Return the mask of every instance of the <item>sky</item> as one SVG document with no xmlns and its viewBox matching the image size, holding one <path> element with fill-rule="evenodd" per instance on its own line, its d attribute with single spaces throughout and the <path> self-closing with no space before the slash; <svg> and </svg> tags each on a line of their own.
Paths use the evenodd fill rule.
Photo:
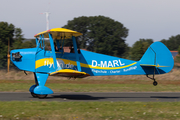
<svg viewBox="0 0 180 120">
<path fill-rule="evenodd" d="M 0 22 L 4 21 L 5 22 L 12 23 L 17 28 L 21 28 L 23 32 L 24 38 L 34 38 L 34 35 L 38 33 L 46 30 L 46 18 L 44 14 L 39 14 L 49 10 L 50 14 L 49 28 L 56 28 L 61 27 L 67 24 L 68 20 L 72 20 L 76 17 L 85 16 L 97 16 L 102 15 L 106 17 L 110 17 L 110 18 L 123 24 L 129 31 L 128 36 L 126 39 L 126 43 L 131 46 L 140 39 L 152 39 L 155 41 L 159 41 L 163 39 L 169 39 L 169 37 L 174 36 L 180 34 L 180 0 L 0 0 Z"/>
</svg>

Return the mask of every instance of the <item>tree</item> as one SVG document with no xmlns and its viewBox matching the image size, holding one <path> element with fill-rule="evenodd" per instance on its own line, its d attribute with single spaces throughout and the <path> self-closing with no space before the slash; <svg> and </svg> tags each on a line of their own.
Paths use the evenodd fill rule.
<svg viewBox="0 0 180 120">
<path fill-rule="evenodd" d="M 178 53 L 180 56 L 180 45 L 178 48 Z"/>
<path fill-rule="evenodd" d="M 28 48 L 32 48 L 36 47 L 36 40 L 34 39 L 25 39 L 22 34 L 22 30 L 19 28 L 15 28 L 14 36 L 14 40 L 12 49 L 17 49 Z"/>
<path fill-rule="evenodd" d="M 153 40 L 151 39 L 140 39 L 140 40 L 135 42 L 132 47 L 130 51 L 130 59 L 138 61 L 139 60 L 140 60 L 143 55 L 146 51 L 149 46 L 153 43 Z"/>
<path fill-rule="evenodd" d="M 22 42 L 24 39 L 22 34 L 22 30 L 19 28 L 15 28 L 13 24 L 9 24 L 6 22 L 0 22 L 0 69 L 5 68 L 7 65 L 7 61 L 8 45 L 8 40 L 10 40 L 10 47 L 11 49 L 15 49 L 22 48 Z"/>
<path fill-rule="evenodd" d="M 19 28 L 15 28 L 15 30 L 14 35 L 15 33 L 14 37 L 15 35 L 13 45 L 13 49 L 18 49 L 23 48 L 22 44 L 23 46 L 23 41 L 24 39 L 22 34 L 22 30 Z"/>
<path fill-rule="evenodd" d="M 125 44 L 125 39 L 128 35 L 128 30 L 127 28 L 123 26 L 123 24 L 108 17 L 100 16 L 93 16 L 89 17 L 83 16 L 81 17 L 75 18 L 72 20 L 68 21 L 68 24 L 64 26 L 64 28 L 71 29 L 82 33 L 83 35 L 77 38 L 78 40 L 78 45 L 80 48 L 84 48 L 88 50 L 104 54 L 111 55 L 115 56 L 122 57 L 125 52 L 126 48 L 128 47 L 126 43 Z"/>
<path fill-rule="evenodd" d="M 167 40 L 164 39 L 160 41 L 163 43 L 167 46 L 169 50 L 178 50 L 179 44 L 180 46 L 180 35 L 175 35 L 177 36 L 172 36 Z"/>
<path fill-rule="evenodd" d="M 84 16 L 77 18 L 74 18 L 74 20 L 69 20 L 67 25 L 64 26 L 64 28 L 71 29 L 82 33 L 83 35 L 79 37 L 78 38 L 78 44 L 80 48 L 84 48 L 88 49 L 87 48 L 86 44 L 88 43 L 88 38 L 87 34 L 88 32 L 89 20 L 91 20 L 87 17 Z M 69 45 L 70 43 L 70 41 L 65 41 L 65 45 Z"/>
<path fill-rule="evenodd" d="M 6 22 L 0 22 L 0 68 L 3 68 L 7 66 L 7 61 L 8 45 L 8 38 L 11 42 L 10 43 L 11 47 L 12 45 L 13 40 L 14 42 L 13 38 L 14 28 L 15 28 L 13 24 L 9 24 Z"/>
<path fill-rule="evenodd" d="M 36 40 L 35 39 L 31 39 L 31 40 L 26 41 L 22 43 L 22 48 L 32 48 L 36 47 L 36 41 L 35 43 Z"/>
</svg>

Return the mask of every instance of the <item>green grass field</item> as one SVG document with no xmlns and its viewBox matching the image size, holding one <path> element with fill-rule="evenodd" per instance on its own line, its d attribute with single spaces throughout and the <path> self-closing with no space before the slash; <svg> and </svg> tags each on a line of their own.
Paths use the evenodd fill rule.
<svg viewBox="0 0 180 120">
<path fill-rule="evenodd" d="M 6 102 L 0 101 L 0 120 L 57 120 L 180 120 L 180 112 L 179 105 L 180 107 L 180 102 L 66 102 L 51 102 L 23 101 L 16 101 Z M 148 79 L 144 76 L 116 76 L 108 77 L 110 76 L 98 77 L 90 77 L 83 79 L 70 79 L 64 78 L 50 77 L 47 81 L 46 86 L 50 88 L 55 92 L 180 92 L 180 76 L 179 71 L 173 71 L 173 72 L 160 76 L 156 77 L 159 84 L 156 86 L 152 86 L 152 80 Z M 34 78 L 32 72 L 26 76 L 21 72 L 17 72 L 13 71 L 10 75 L 5 73 L 1 72 L 0 77 L 0 92 L 28 92 L 30 86 L 34 84 Z"/>
<path fill-rule="evenodd" d="M 11 119 L 13 120 L 17 119 L 28 120 L 131 120 L 129 119 L 136 120 L 168 120 L 176 120 L 180 119 L 180 112 L 179 108 L 180 102 L 49 102 L 25 101 L 21 102 L 17 101 L 8 102 L 4 102 L 0 101 L 0 120 L 7 120 Z M 153 86 L 152 81 L 140 80 L 85 80 L 87 81 L 76 79 L 78 80 L 49 80 L 46 85 L 46 86 L 50 88 L 55 92 L 150 92 L 148 91 L 157 92 L 180 92 L 180 88 L 178 82 L 179 81 L 171 81 L 171 83 L 168 83 L 160 81 L 159 86 Z M 0 80 L 0 92 L 28 92 L 29 87 L 34 84 L 34 80 Z"/>
<path fill-rule="evenodd" d="M 22 102 L 15 101 L 11 102 L 0 102 L 0 119 L 4 120 L 8 119 L 37 120 L 176 120 L 180 119 L 180 109 L 179 111 L 180 102 L 34 102 L 36 101 Z"/>
<path fill-rule="evenodd" d="M 144 82 L 140 80 L 131 80 L 124 82 L 119 82 L 116 80 L 108 80 L 112 83 L 108 83 L 108 81 L 104 80 L 105 81 L 101 81 L 95 82 L 90 80 L 88 81 L 90 82 L 86 81 L 87 83 L 81 81 L 83 80 L 71 81 L 60 81 L 56 80 L 54 81 L 50 81 L 46 83 L 46 86 L 50 88 L 55 92 L 180 92 L 180 85 L 176 83 L 176 81 L 170 84 L 161 83 L 161 81 L 157 86 L 153 86 L 152 83 L 152 81 L 144 81 Z M 0 83 L 0 92 L 28 92 L 30 86 L 34 84 L 34 81 L 32 80 L 18 80 L 14 81 L 10 80 L 1 80 Z"/>
</svg>

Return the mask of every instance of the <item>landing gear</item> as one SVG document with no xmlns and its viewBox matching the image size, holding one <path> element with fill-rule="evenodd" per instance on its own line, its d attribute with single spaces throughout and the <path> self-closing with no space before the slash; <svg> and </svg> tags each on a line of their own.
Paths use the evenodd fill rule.
<svg viewBox="0 0 180 120">
<path fill-rule="evenodd" d="M 153 80 L 154 80 L 153 85 L 156 86 L 158 85 L 158 83 L 155 79 L 153 74 L 153 78 L 152 78 L 147 75 L 146 74 L 147 77 Z"/>
<path fill-rule="evenodd" d="M 154 81 L 153 84 L 155 86 L 159 85 L 158 84 L 154 77 L 155 77 L 155 73 L 156 67 L 154 65 L 154 70 L 153 77 L 149 77 L 147 73 L 146 76 Z"/>
<path fill-rule="evenodd" d="M 35 98 L 39 97 L 37 95 L 37 94 L 31 92 L 31 95 Z"/>
<path fill-rule="evenodd" d="M 158 82 L 157 84 L 157 81 L 154 80 L 153 85 L 156 86 L 157 86 Z"/>
<path fill-rule="evenodd" d="M 47 97 L 47 95 L 37 95 L 39 99 L 43 99 Z"/>
<path fill-rule="evenodd" d="M 45 86 L 45 84 L 49 75 L 49 74 L 38 73 L 34 73 L 35 79 L 35 85 L 32 85 L 29 90 L 32 96 L 35 98 L 43 99 L 47 97 L 48 94 L 53 94 L 53 91 L 49 88 Z"/>
<path fill-rule="evenodd" d="M 43 99 L 47 97 L 47 95 L 42 95 L 36 94 L 31 92 L 31 95 L 35 98 Z"/>
</svg>

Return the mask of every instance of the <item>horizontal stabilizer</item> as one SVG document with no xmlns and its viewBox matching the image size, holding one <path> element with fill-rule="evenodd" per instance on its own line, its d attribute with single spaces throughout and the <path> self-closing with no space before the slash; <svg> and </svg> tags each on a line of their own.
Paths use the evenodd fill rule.
<svg viewBox="0 0 180 120">
<path fill-rule="evenodd" d="M 160 66 L 158 63 L 158 65 L 146 64 L 140 64 L 140 66 L 147 67 L 170 67 L 168 66 Z"/>
<path fill-rule="evenodd" d="M 80 72 L 75 70 L 69 69 L 63 69 L 56 71 L 49 74 L 49 75 L 58 76 L 72 77 L 81 77 L 79 78 L 90 76 L 90 75 L 84 72 Z"/>
<path fill-rule="evenodd" d="M 151 67 L 155 67 L 157 65 L 145 64 L 140 64 L 140 66 L 144 66 Z"/>
</svg>

